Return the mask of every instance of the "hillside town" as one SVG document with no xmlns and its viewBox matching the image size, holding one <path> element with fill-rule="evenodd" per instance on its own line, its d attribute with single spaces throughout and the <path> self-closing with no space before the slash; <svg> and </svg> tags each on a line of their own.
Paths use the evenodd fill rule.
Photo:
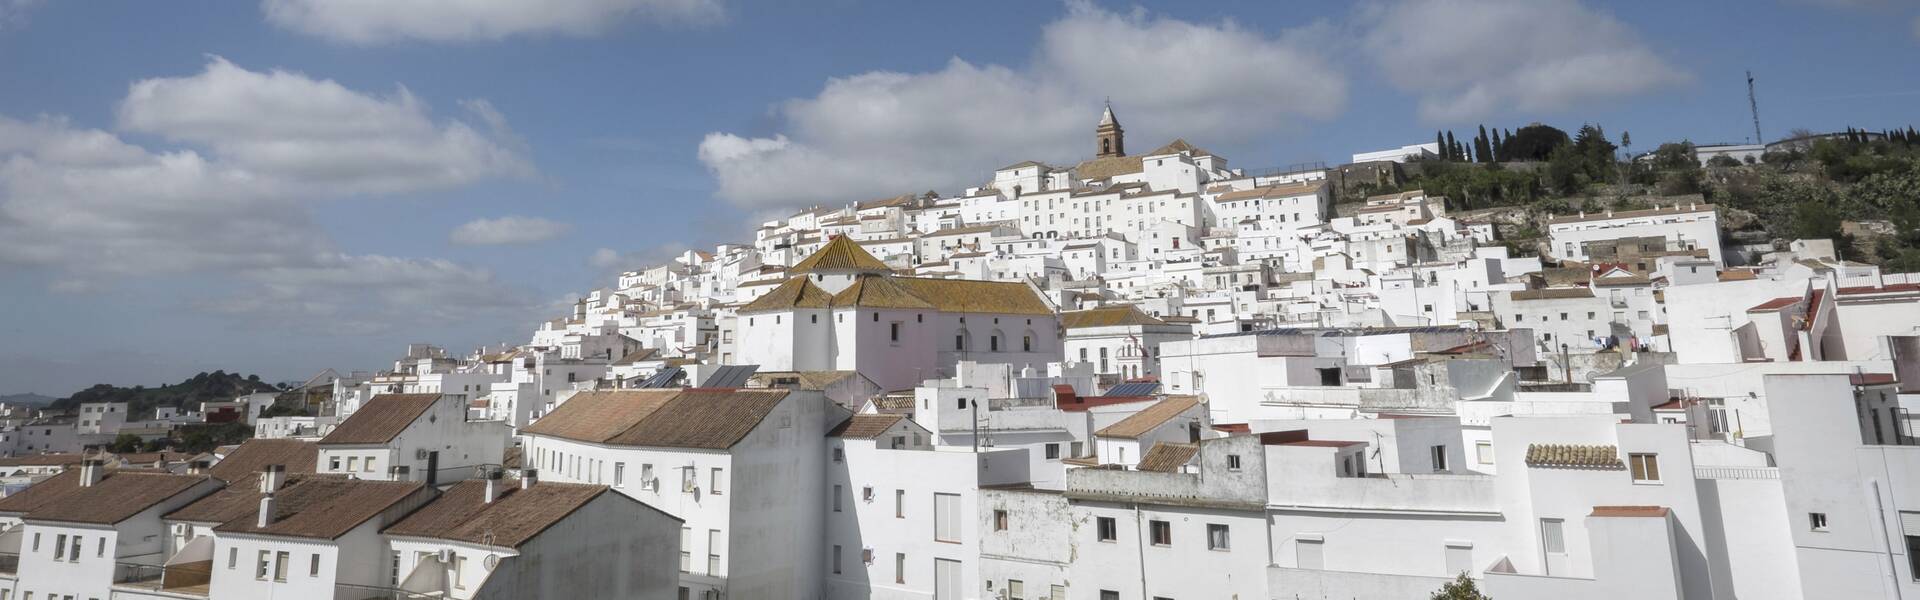
<svg viewBox="0 0 1920 600">
<path fill-rule="evenodd" d="M 1920 598 L 1920 275 L 1854 259 L 1841 239 L 1756 240 L 1726 236 L 1728 213 L 1696 192 L 1537 216 L 1536 237 L 1517 244 L 1514 215 L 1407 186 L 1410 172 L 1448 152 L 1438 142 L 1354 155 L 1350 164 L 1248 171 L 1188 140 L 1129 140 L 1114 105 L 1088 118 L 1085 160 L 1064 166 L 1014 157 L 971 187 L 817 206 L 751 226 L 751 238 L 684 251 L 662 264 L 634 265 L 513 343 L 460 351 L 428 344 L 367 350 L 400 354 L 380 372 L 323 372 L 304 382 L 174 408 L 87 401 L 66 411 L 0 406 L 0 600 L 683 598 L 1106 600 L 1423 598 L 1464 581 L 1493 599 Z M 1688 160 L 1755 159 L 1769 148 L 1700 146 Z M 182 430 L 234 429 L 244 441 L 178 445 Z"/>
</svg>

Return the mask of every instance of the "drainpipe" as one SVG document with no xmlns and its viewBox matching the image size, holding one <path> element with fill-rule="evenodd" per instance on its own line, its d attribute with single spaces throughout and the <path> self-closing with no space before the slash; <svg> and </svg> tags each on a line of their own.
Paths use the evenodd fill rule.
<svg viewBox="0 0 1920 600">
<path fill-rule="evenodd" d="M 1144 561 L 1144 541 L 1141 531 L 1143 523 L 1138 503 L 1133 503 L 1136 529 L 1136 548 L 1138 556 L 1138 564 L 1140 576 L 1141 594 L 1141 600 L 1146 600 L 1150 598 L 1147 587 L 1147 579 Z"/>
<path fill-rule="evenodd" d="M 1898 565 L 1894 555 L 1887 524 L 1885 518 L 1885 508 L 1880 492 L 1880 482 L 1876 479 L 1869 482 L 1875 503 L 1876 519 L 1880 526 L 1881 532 L 1880 538 L 1883 544 L 1883 550 L 1887 558 L 1894 597 L 1897 600 L 1903 600 L 1904 596 L 1901 590 Z M 1882 461 L 1886 460 L 1883 451 Z"/>
</svg>

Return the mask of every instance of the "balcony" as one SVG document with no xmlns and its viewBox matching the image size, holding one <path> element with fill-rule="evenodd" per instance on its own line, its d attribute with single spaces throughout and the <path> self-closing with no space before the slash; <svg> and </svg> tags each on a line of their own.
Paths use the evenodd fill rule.
<svg viewBox="0 0 1920 600">
<path fill-rule="evenodd" d="M 113 598 L 126 600 L 156 598 L 206 598 L 209 594 L 209 586 L 212 570 L 212 561 L 200 561 L 167 566 L 146 564 L 120 563 L 115 564 L 113 580 Z"/>
<path fill-rule="evenodd" d="M 338 600 L 438 600 L 447 597 L 438 592 L 428 593 L 411 592 L 397 588 L 379 586 L 368 586 L 348 584 L 336 584 L 333 599 Z"/>
<path fill-rule="evenodd" d="M 11 577 L 17 576 L 19 563 L 19 555 L 16 553 L 0 553 L 0 576 Z"/>
</svg>

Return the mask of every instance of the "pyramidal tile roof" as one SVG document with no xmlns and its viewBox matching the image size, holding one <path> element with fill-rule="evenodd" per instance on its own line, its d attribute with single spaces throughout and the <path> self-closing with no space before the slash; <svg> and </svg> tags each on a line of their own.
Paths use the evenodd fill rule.
<svg viewBox="0 0 1920 600">
<path fill-rule="evenodd" d="M 763 312 L 796 308 L 828 308 L 832 303 L 833 295 L 820 288 L 804 277 L 794 277 L 739 309 L 739 313 Z"/>
<path fill-rule="evenodd" d="M 869 271 L 888 272 L 892 269 L 859 246 L 856 242 L 844 236 L 836 236 L 826 243 L 822 248 L 795 264 L 788 272 L 796 274 L 809 273 L 820 270 Z"/>
<path fill-rule="evenodd" d="M 880 276 L 866 276 L 857 278 L 853 284 L 832 297 L 831 305 L 837 308 L 851 306 L 874 308 L 915 309 L 934 309 L 935 304 L 916 296 L 913 292 L 890 277 Z"/>
</svg>

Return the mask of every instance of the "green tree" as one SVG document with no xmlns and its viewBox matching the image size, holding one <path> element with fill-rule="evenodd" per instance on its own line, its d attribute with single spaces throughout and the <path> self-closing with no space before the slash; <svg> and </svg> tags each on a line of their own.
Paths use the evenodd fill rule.
<svg viewBox="0 0 1920 600">
<path fill-rule="evenodd" d="M 1726 155 L 1717 155 L 1707 161 L 1707 166 L 1720 168 L 1735 167 L 1742 165 L 1740 161 Z"/>
<path fill-rule="evenodd" d="M 1510 161 L 1543 161 L 1549 158 L 1554 149 L 1570 143 L 1570 137 L 1563 131 L 1547 125 L 1536 123 L 1522 128 L 1510 134 L 1506 142 Z"/>
<path fill-rule="evenodd" d="M 166 449 L 171 445 L 172 441 L 164 438 L 156 438 L 145 443 L 142 447 L 141 452 L 158 452 Z"/>
<path fill-rule="evenodd" d="M 1430 595 L 1430 600 L 1491 600 L 1491 598 L 1478 590 L 1476 582 L 1463 572 L 1453 580 L 1443 585 L 1441 589 Z"/>
<path fill-rule="evenodd" d="M 136 435 L 129 433 L 120 433 L 108 446 L 108 451 L 115 453 L 129 453 L 139 451 L 143 441 Z"/>
<path fill-rule="evenodd" d="M 1843 237 L 1841 216 L 1828 203 L 1817 200 L 1805 200 L 1796 205 L 1793 212 L 1791 231 L 1794 239 L 1820 239 L 1833 240 L 1837 246 Z"/>
</svg>

